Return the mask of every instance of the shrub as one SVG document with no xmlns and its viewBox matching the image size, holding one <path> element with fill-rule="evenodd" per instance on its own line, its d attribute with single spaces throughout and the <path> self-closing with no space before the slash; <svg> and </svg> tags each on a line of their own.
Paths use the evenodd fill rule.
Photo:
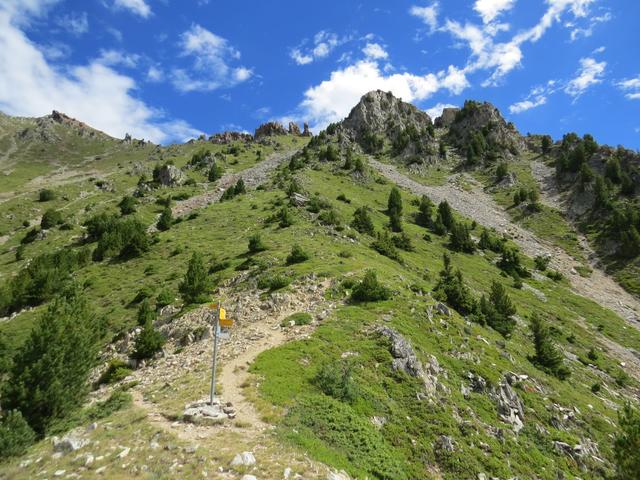
<svg viewBox="0 0 640 480">
<path fill-rule="evenodd" d="M 119 202 L 118 206 L 122 215 L 127 215 L 135 213 L 136 209 L 137 201 L 134 197 L 130 196 L 124 196 L 120 202 Z"/>
<path fill-rule="evenodd" d="M 387 213 L 389 217 L 390 221 L 390 226 L 393 232 L 398 232 L 402 231 L 402 212 L 403 208 L 401 195 L 399 190 L 397 187 L 393 187 L 389 195 Z"/>
<path fill-rule="evenodd" d="M 396 248 L 395 244 L 392 238 L 386 230 L 382 232 L 378 232 L 376 240 L 372 242 L 371 247 L 379 253 L 391 259 L 402 263 L 402 259 L 399 253 Z"/>
<path fill-rule="evenodd" d="M 318 213 L 322 210 L 331 208 L 331 204 L 329 202 L 318 195 L 314 195 L 314 196 L 310 198 L 309 202 L 307 204 L 307 210 L 313 213 Z"/>
<path fill-rule="evenodd" d="M 335 198 L 339 201 L 349 204 L 351 203 L 351 200 L 347 198 L 345 194 L 343 193 L 341 193 Z"/>
<path fill-rule="evenodd" d="M 365 206 L 361 206 L 355 210 L 353 217 L 354 217 L 351 223 L 351 227 L 360 233 L 364 234 L 373 235 L 375 234 L 375 229 L 373 223 L 369 214 L 369 208 Z"/>
<path fill-rule="evenodd" d="M 24 259 L 25 250 L 26 248 L 24 244 L 19 244 L 15 251 L 15 257 L 16 261 L 20 261 Z"/>
<path fill-rule="evenodd" d="M 496 167 L 496 178 L 498 182 L 502 180 L 508 173 L 508 167 L 507 163 L 503 162 Z"/>
<path fill-rule="evenodd" d="M 391 296 L 391 291 L 378 281 L 376 272 L 372 270 L 367 270 L 362 281 L 354 286 L 351 296 L 351 299 L 357 302 L 380 301 L 389 299 Z"/>
<path fill-rule="evenodd" d="M 339 226 L 341 222 L 338 213 L 332 208 L 322 211 L 318 217 L 321 224 L 329 226 Z"/>
<path fill-rule="evenodd" d="M 308 313 L 304 312 L 299 312 L 288 316 L 281 322 L 281 326 L 289 326 L 291 322 L 298 326 L 310 324 L 312 320 L 312 316 Z"/>
<path fill-rule="evenodd" d="M 320 388 L 322 392 L 338 400 L 349 403 L 353 402 L 357 397 L 357 388 L 352 378 L 351 369 L 351 365 L 344 361 L 323 364 L 313 379 L 313 383 Z"/>
<path fill-rule="evenodd" d="M 162 231 L 166 231 L 170 229 L 173 223 L 173 217 L 171 208 L 165 207 L 162 212 L 157 223 L 158 230 Z"/>
<path fill-rule="evenodd" d="M 297 244 L 292 247 L 291 253 L 287 256 L 286 261 L 287 264 L 290 265 L 304 262 L 310 258 L 310 255 L 305 251 Z"/>
<path fill-rule="evenodd" d="M 63 219 L 62 214 L 60 211 L 53 209 L 49 209 L 45 211 L 42 217 L 40 225 L 42 229 L 49 229 L 59 225 L 63 223 Z"/>
<path fill-rule="evenodd" d="M 419 212 L 417 218 L 417 223 L 424 227 L 431 227 L 433 222 L 432 218 L 434 205 L 432 201 L 424 194 L 421 198 L 419 205 Z"/>
<path fill-rule="evenodd" d="M 552 270 L 548 270 L 546 274 L 548 278 L 549 278 L 554 281 L 558 282 L 563 280 L 564 276 L 560 272 Z"/>
<path fill-rule="evenodd" d="M 134 346 L 134 350 L 131 357 L 138 360 L 150 359 L 164 346 L 165 340 L 164 336 L 157 330 L 153 326 L 152 321 L 147 321 L 139 335 L 136 338 Z"/>
<path fill-rule="evenodd" d="M 412 242 L 410 237 L 404 232 L 400 234 L 393 237 L 393 242 L 396 247 L 402 250 L 411 252 L 415 250 L 415 248 Z"/>
<path fill-rule="evenodd" d="M 616 435 L 613 448 L 616 465 L 616 479 L 623 480 L 637 478 L 637 475 L 640 470 L 640 414 L 632 407 L 630 403 L 626 403 L 624 407 L 619 413 L 619 430 Z"/>
<path fill-rule="evenodd" d="M 551 258 L 548 256 L 539 255 L 534 258 L 534 263 L 537 270 L 541 271 L 545 271 L 547 268 L 550 262 Z"/>
<path fill-rule="evenodd" d="M 199 253 L 194 252 L 188 264 L 187 271 L 183 280 L 179 287 L 179 290 L 184 300 L 188 304 L 206 302 L 206 297 L 209 287 L 209 282 L 207 272 L 202 257 Z"/>
<path fill-rule="evenodd" d="M 525 278 L 530 276 L 530 274 L 522 264 L 518 250 L 514 247 L 505 247 L 502 250 L 502 254 L 500 259 L 497 264 L 498 267 L 508 274 L 513 276 L 517 274 L 521 277 Z"/>
<path fill-rule="evenodd" d="M 106 370 L 102 374 L 98 380 L 98 385 L 109 384 L 117 383 L 125 378 L 131 374 L 132 370 L 129 366 L 127 362 L 117 358 L 112 358 L 109 362 Z"/>
<path fill-rule="evenodd" d="M 36 438 L 35 432 L 31 428 L 20 412 L 16 410 L 11 410 L 6 412 L 0 422 L 0 459 L 6 459 L 10 457 L 23 455 L 30 445 L 34 443 Z"/>
<path fill-rule="evenodd" d="M 156 309 L 159 310 L 166 306 L 170 305 L 175 301 L 175 297 L 172 291 L 166 288 L 161 290 L 159 294 L 157 295 L 156 300 Z"/>
<path fill-rule="evenodd" d="M 81 291 L 75 287 L 68 289 L 51 303 L 45 313 L 38 319 L 27 340 L 22 346 L 14 358 L 14 364 L 2 391 L 3 409 L 10 410 L 15 409 L 20 411 L 31 427 L 39 434 L 44 434 L 53 421 L 64 417 L 83 403 L 87 392 L 87 379 L 97 357 L 100 328 Z"/>
<path fill-rule="evenodd" d="M 249 253 L 256 253 L 261 252 L 266 250 L 267 248 L 262 239 L 260 233 L 256 233 L 250 237 L 248 243 L 248 249 Z"/>
<path fill-rule="evenodd" d="M 444 226 L 446 230 L 449 230 L 452 226 L 454 222 L 453 214 L 452 210 L 450 206 L 446 200 L 443 200 L 438 206 L 438 218 L 443 226 Z"/>
<path fill-rule="evenodd" d="M 90 238 L 98 237 L 98 245 L 94 251 L 93 258 L 98 261 L 106 258 L 118 256 L 123 259 L 133 258 L 141 255 L 149 250 L 150 242 L 146 228 L 140 221 L 134 218 L 125 218 L 117 219 L 107 215 L 94 217 L 86 223 Z"/>
<path fill-rule="evenodd" d="M 44 190 L 40 190 L 38 198 L 40 202 L 45 202 L 54 200 L 56 197 L 55 192 L 49 189 L 42 189 Z"/>
<path fill-rule="evenodd" d="M 276 215 L 277 221 L 278 219 L 278 224 L 280 228 L 286 228 L 294 224 L 294 219 L 292 214 L 287 207 L 282 207 Z"/>
<path fill-rule="evenodd" d="M 273 275 L 264 275 L 259 278 L 257 285 L 258 289 L 265 289 L 271 291 L 278 290 L 287 286 L 291 283 L 291 279 L 285 275 L 279 274 Z"/>
<path fill-rule="evenodd" d="M 478 247 L 483 250 L 489 250 L 495 252 L 501 252 L 503 248 L 503 244 L 502 240 L 498 238 L 493 235 L 485 228 L 483 228 L 478 244 Z"/>
</svg>

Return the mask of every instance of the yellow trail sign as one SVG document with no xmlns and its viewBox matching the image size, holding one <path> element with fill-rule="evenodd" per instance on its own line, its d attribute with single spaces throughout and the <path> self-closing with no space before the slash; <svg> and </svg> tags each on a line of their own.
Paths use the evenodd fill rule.
<svg viewBox="0 0 640 480">
<path fill-rule="evenodd" d="M 217 309 L 218 308 L 218 304 L 216 303 L 211 303 L 210 305 L 209 303 L 209 308 L 213 310 Z"/>
<path fill-rule="evenodd" d="M 224 308 L 220 308 L 219 311 L 219 318 L 220 320 L 224 320 L 226 317 L 226 310 Z"/>
<path fill-rule="evenodd" d="M 225 327 L 228 328 L 233 326 L 233 320 L 224 318 L 221 317 L 219 322 L 221 327 Z"/>
</svg>

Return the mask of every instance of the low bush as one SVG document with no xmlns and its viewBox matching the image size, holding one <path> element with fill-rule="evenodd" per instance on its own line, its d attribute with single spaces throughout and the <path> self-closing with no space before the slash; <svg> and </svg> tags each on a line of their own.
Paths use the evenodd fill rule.
<svg viewBox="0 0 640 480">
<path fill-rule="evenodd" d="M 310 255 L 305 251 L 297 244 L 292 247 L 291 253 L 287 256 L 286 263 L 289 265 L 301 263 L 309 259 Z"/>
<path fill-rule="evenodd" d="M 354 286 L 351 295 L 351 299 L 357 302 L 363 302 L 387 300 L 391 297 L 391 291 L 381 283 L 378 281 L 376 272 L 372 270 L 368 270 L 365 274 L 363 280 Z"/>
<path fill-rule="evenodd" d="M 122 380 L 131 374 L 132 370 L 126 362 L 120 359 L 114 358 L 109 361 L 107 368 L 99 378 L 97 382 L 98 385 L 108 384 L 112 384 Z"/>
</svg>

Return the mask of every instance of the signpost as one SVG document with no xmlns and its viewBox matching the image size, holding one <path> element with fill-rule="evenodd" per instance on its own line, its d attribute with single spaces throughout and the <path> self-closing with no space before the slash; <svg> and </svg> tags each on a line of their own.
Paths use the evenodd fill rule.
<svg viewBox="0 0 640 480">
<path fill-rule="evenodd" d="M 224 338 L 228 338 L 228 332 L 222 332 L 221 327 L 228 329 L 233 325 L 233 319 L 226 319 L 226 310 L 222 307 L 221 303 L 214 303 L 210 304 L 210 308 L 215 311 L 213 321 L 213 326 L 212 328 L 214 337 L 213 346 L 212 375 L 210 393 L 210 405 L 214 404 L 216 381 L 216 364 L 219 339 Z"/>
</svg>

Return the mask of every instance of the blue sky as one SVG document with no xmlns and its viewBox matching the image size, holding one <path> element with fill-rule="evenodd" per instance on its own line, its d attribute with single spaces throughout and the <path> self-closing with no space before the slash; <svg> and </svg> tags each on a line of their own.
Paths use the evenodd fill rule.
<svg viewBox="0 0 640 480">
<path fill-rule="evenodd" d="M 41 116 L 57 109 L 121 138 L 125 133 L 163 143 L 228 129 L 252 130 L 266 120 L 309 122 L 316 130 L 345 116 L 361 95 L 374 88 L 389 90 L 435 115 L 444 105 L 460 105 L 467 99 L 491 101 L 523 132 L 549 133 L 556 139 L 568 131 L 593 134 L 599 142 L 640 149 L 640 35 L 636 20 L 640 17 L 640 2 L 633 0 L 478 0 L 325 2 L 182 0 L 0 0 L 0 110 L 12 115 Z"/>
</svg>

